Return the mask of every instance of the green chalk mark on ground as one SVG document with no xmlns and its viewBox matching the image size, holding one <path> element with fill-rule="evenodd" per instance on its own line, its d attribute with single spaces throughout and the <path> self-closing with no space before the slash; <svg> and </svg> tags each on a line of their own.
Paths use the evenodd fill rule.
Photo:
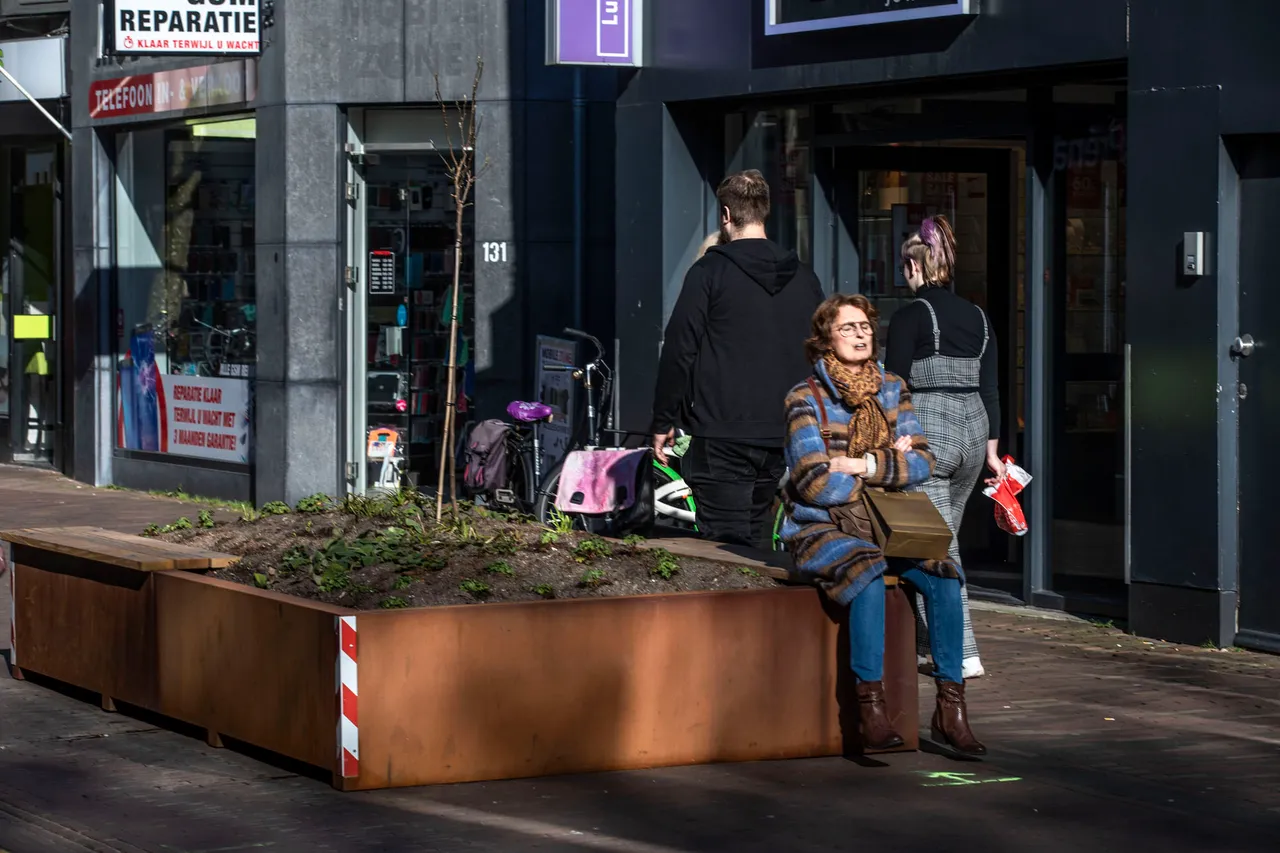
<svg viewBox="0 0 1280 853">
<path fill-rule="evenodd" d="M 928 781 L 922 783 L 922 787 L 953 787 L 994 783 L 1005 783 L 1022 781 L 1022 777 L 1004 777 L 985 779 L 977 779 L 975 773 L 965 773 L 946 771 L 916 771 Z"/>
</svg>

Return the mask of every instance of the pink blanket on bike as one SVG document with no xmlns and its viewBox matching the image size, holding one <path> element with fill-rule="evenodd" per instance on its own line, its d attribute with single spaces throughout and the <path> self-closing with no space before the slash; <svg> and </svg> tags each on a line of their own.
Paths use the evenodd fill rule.
<svg viewBox="0 0 1280 853">
<path fill-rule="evenodd" d="M 630 507 L 636 501 L 636 490 L 640 465 L 647 460 L 649 451 L 645 448 L 630 450 L 573 451 L 567 455 L 558 484 L 555 505 L 559 511 L 588 514 L 606 514 Z"/>
</svg>

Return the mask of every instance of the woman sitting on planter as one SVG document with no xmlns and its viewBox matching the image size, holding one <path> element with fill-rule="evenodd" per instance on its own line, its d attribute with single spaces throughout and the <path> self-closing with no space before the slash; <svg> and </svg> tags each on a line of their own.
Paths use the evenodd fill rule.
<svg viewBox="0 0 1280 853">
<path fill-rule="evenodd" d="M 786 491 L 787 517 L 782 531 L 800 574 L 813 578 L 834 602 L 850 607 L 851 664 L 855 675 L 864 745 L 872 749 L 889 749 L 904 743 L 888 721 L 883 683 L 885 639 L 885 592 L 881 577 L 891 571 L 913 585 L 925 600 L 929 634 L 936 664 L 937 704 L 931 727 L 934 739 L 964 755 L 984 755 L 987 749 L 973 736 L 967 721 L 962 670 L 963 618 L 960 593 L 963 578 L 953 562 L 930 560 L 886 560 L 876 543 L 843 531 L 830 510 L 845 507 L 856 512 L 866 485 L 898 490 L 926 481 L 934 468 L 934 457 L 915 415 L 904 380 L 877 366 L 877 312 L 865 296 L 840 294 L 828 298 L 815 312 L 806 349 L 814 368 L 813 379 L 795 387 L 786 398 L 787 434 L 786 461 L 791 471 Z M 820 424 L 824 408 L 827 424 Z"/>
</svg>

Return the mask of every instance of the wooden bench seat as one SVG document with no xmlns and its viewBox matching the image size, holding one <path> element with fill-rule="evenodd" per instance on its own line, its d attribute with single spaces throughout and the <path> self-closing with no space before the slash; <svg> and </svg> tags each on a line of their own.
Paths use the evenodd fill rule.
<svg viewBox="0 0 1280 853">
<path fill-rule="evenodd" d="M 238 556 L 91 527 L 13 529 L 0 532 L 0 540 L 9 543 L 14 599 L 11 674 L 22 679 L 22 668 L 100 693 L 104 710 L 113 710 L 116 698 L 141 707 L 155 707 L 155 604 L 152 577 L 156 572 L 203 571 L 228 567 L 240 560 Z M 99 639 L 90 645 L 67 642 L 74 636 L 93 636 Z"/>
</svg>

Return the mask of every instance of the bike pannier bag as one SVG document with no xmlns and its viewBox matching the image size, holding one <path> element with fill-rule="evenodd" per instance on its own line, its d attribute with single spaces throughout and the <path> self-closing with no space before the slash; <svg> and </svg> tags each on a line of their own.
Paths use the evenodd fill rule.
<svg viewBox="0 0 1280 853">
<path fill-rule="evenodd" d="M 507 487 L 509 466 L 507 455 L 506 439 L 510 426 L 502 420 L 490 419 L 477 423 L 471 430 L 465 450 L 464 488 L 472 494 L 491 493 Z"/>
<path fill-rule="evenodd" d="M 649 512 L 652 513 L 652 485 L 649 473 L 650 450 L 642 448 L 631 450 L 609 450 L 573 451 L 566 455 L 558 483 L 555 505 L 562 512 L 592 515 L 604 515 L 630 509 L 643 497 L 641 491 L 648 491 Z"/>
</svg>

